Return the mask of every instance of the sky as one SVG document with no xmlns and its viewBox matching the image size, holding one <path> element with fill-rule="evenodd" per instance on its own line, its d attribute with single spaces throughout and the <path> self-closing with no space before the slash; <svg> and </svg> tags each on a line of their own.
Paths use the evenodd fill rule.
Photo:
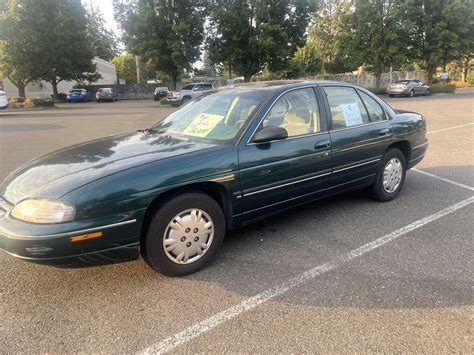
<svg viewBox="0 0 474 355">
<path fill-rule="evenodd" d="M 109 29 L 113 30 L 117 34 L 119 34 L 118 26 L 114 18 L 114 13 L 113 4 L 112 0 L 81 0 L 87 9 L 91 4 L 94 8 L 98 8 L 102 13 Z"/>
</svg>

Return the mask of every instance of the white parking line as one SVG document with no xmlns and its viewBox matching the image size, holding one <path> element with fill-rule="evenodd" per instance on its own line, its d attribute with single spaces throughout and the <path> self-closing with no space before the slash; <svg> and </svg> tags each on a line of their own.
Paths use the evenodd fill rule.
<svg viewBox="0 0 474 355">
<path fill-rule="evenodd" d="M 431 173 L 429 173 L 425 171 L 413 168 L 411 171 L 415 172 L 443 181 L 469 190 L 474 191 L 474 187 L 457 182 Z"/>
<path fill-rule="evenodd" d="M 141 352 L 143 354 L 159 354 L 168 352 L 180 346 L 247 311 L 251 310 L 264 303 L 276 297 L 284 294 L 302 284 L 318 276 L 326 273 L 352 260 L 378 248 L 404 235 L 425 225 L 464 207 L 469 205 L 474 202 L 474 195 L 460 202 L 390 233 L 348 253 L 333 261 L 317 266 L 279 285 L 245 300 L 240 303 L 191 326 L 186 329 L 152 345 Z"/>
<path fill-rule="evenodd" d="M 457 128 L 465 127 L 467 126 L 474 125 L 474 123 L 467 123 L 469 124 L 465 124 L 456 126 L 449 127 L 444 129 L 434 130 L 436 131 L 430 131 L 425 134 L 431 134 L 445 131 Z"/>
</svg>

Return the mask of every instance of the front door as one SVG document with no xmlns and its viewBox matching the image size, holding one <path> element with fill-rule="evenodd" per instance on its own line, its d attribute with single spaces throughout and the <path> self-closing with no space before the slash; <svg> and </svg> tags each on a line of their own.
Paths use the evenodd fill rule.
<svg viewBox="0 0 474 355">
<path fill-rule="evenodd" d="M 370 183 L 374 178 L 383 155 L 391 141 L 393 132 L 391 125 L 384 110 L 376 100 L 363 91 L 346 86 L 327 86 L 323 88 L 327 101 L 328 110 L 330 114 L 330 134 L 332 149 L 332 173 L 330 185 L 330 192 L 334 192 L 349 189 L 353 187 Z"/>
<path fill-rule="evenodd" d="M 288 139 L 258 144 L 252 143 L 251 139 L 247 142 L 243 142 L 239 148 L 239 172 L 242 192 L 235 206 L 234 213 L 242 216 L 246 219 L 250 219 L 256 216 L 272 212 L 308 199 L 314 198 L 323 193 L 327 188 L 331 172 L 330 139 L 325 123 L 323 126 L 314 88 L 309 87 L 289 91 L 278 98 L 260 123 L 256 131 L 268 126 L 279 126 L 285 128 L 288 133 Z"/>
</svg>

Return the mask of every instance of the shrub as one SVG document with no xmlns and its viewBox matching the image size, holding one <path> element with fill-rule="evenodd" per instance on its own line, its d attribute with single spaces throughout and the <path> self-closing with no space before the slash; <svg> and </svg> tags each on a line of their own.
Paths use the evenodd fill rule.
<svg viewBox="0 0 474 355">
<path fill-rule="evenodd" d="M 474 71 L 471 71 L 467 76 L 467 83 L 470 85 L 474 85 Z"/>
<path fill-rule="evenodd" d="M 34 107 L 34 104 L 32 100 L 28 99 L 26 99 L 23 104 L 23 106 L 26 110 L 27 109 Z"/>
<path fill-rule="evenodd" d="M 168 105 L 169 103 L 168 99 L 167 98 L 163 98 L 160 100 L 160 104 L 163 105 Z"/>
<path fill-rule="evenodd" d="M 36 98 L 32 100 L 32 101 L 35 107 L 49 107 L 54 106 L 54 101 L 51 99 L 42 99 Z"/>
<path fill-rule="evenodd" d="M 434 84 L 430 85 L 430 92 L 433 93 L 454 93 L 456 88 L 456 86 L 452 84 Z"/>
<path fill-rule="evenodd" d="M 379 95 L 385 94 L 387 93 L 387 89 L 384 87 L 378 87 L 380 88 L 374 87 L 370 87 L 366 89 L 368 90 L 374 94 Z"/>
<path fill-rule="evenodd" d="M 67 99 L 67 94 L 63 93 L 59 93 L 58 96 L 58 101 L 66 101 Z"/>
</svg>

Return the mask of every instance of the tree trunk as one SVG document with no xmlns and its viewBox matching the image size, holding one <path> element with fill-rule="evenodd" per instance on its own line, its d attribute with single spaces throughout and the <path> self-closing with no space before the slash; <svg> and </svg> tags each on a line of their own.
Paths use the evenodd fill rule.
<svg viewBox="0 0 474 355">
<path fill-rule="evenodd" d="M 172 82 L 173 90 L 176 90 L 178 78 L 178 74 L 174 72 L 172 73 L 171 74 L 171 78 Z"/>
<path fill-rule="evenodd" d="M 466 83 L 467 81 L 467 77 L 469 65 L 468 66 L 470 59 L 470 58 L 463 60 L 462 61 L 462 79 L 461 79 L 463 83 Z"/>
<path fill-rule="evenodd" d="M 376 80 L 376 88 L 380 88 L 381 78 L 381 74 L 382 74 L 381 72 L 377 72 L 376 74 L 375 72 Z"/>
<path fill-rule="evenodd" d="M 19 97 L 24 98 L 26 98 L 26 94 L 25 85 L 19 84 L 17 86 L 18 90 L 18 93 Z"/>
<path fill-rule="evenodd" d="M 58 82 L 57 80 L 53 80 L 52 82 L 51 80 L 51 84 L 53 89 L 53 97 L 54 101 L 57 101 L 58 99 L 58 89 L 57 84 L 58 86 Z"/>
<path fill-rule="evenodd" d="M 431 85 L 433 80 L 433 77 L 435 73 L 436 69 L 434 66 L 429 66 L 427 70 L 427 76 L 428 84 Z"/>
</svg>

